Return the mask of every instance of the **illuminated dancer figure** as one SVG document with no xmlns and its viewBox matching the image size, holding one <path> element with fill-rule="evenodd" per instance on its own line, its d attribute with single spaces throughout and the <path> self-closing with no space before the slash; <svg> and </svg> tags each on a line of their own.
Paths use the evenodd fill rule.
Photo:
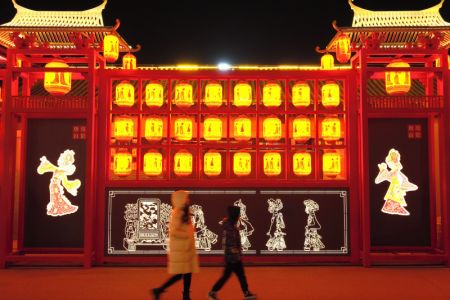
<svg viewBox="0 0 450 300">
<path fill-rule="evenodd" d="M 201 249 L 206 251 L 210 251 L 213 244 L 216 244 L 217 242 L 218 235 L 208 229 L 205 223 L 205 219 L 203 210 L 201 205 L 191 205 L 192 217 L 192 222 L 196 230 L 195 235 L 195 241 L 196 249 Z"/>
<path fill-rule="evenodd" d="M 269 206 L 268 209 L 269 212 L 272 213 L 271 222 L 269 230 L 266 234 L 270 237 L 266 244 L 269 251 L 277 250 L 278 251 L 282 251 L 286 248 L 286 244 L 283 236 L 287 234 L 282 231 L 285 227 L 283 216 L 283 214 L 279 211 L 283 208 L 283 204 L 280 199 L 275 199 L 271 198 L 267 201 Z"/>
<path fill-rule="evenodd" d="M 54 216 L 61 216 L 74 213 L 78 210 L 78 206 L 72 205 L 70 201 L 64 195 L 64 188 L 71 194 L 76 197 L 77 191 L 81 184 L 80 180 L 77 179 L 68 181 L 67 176 L 73 175 L 76 169 L 74 163 L 75 159 L 74 158 L 75 152 L 71 150 L 65 150 L 59 157 L 57 162 L 58 166 L 56 166 L 49 162 L 45 156 L 40 157 L 41 162 L 37 169 L 38 174 L 43 174 L 47 172 L 52 172 L 53 175 L 50 181 L 49 189 L 50 193 L 50 200 L 47 206 L 47 215 Z"/>
<path fill-rule="evenodd" d="M 307 223 L 305 227 L 305 231 L 304 250 L 307 251 L 313 250 L 314 251 L 319 251 L 325 247 L 321 240 L 323 238 L 317 232 L 322 228 L 316 217 L 315 212 L 319 210 L 319 204 L 309 198 L 302 203 L 305 205 L 305 213 L 308 214 Z"/>
<path fill-rule="evenodd" d="M 404 197 L 408 191 L 413 191 L 418 189 L 417 185 L 410 183 L 408 179 L 401 171 L 403 167 L 400 161 L 400 154 L 396 149 L 391 149 L 385 159 L 386 163 L 378 164 L 379 173 L 375 180 L 376 185 L 377 184 L 384 181 L 389 181 L 390 183 L 388 190 L 384 198 L 385 202 L 381 210 L 383 212 L 389 214 L 395 214 L 405 216 L 411 215 L 405 208 L 407 205 Z M 387 170 L 389 166 L 390 170 Z"/>
<path fill-rule="evenodd" d="M 242 201 L 240 198 L 239 200 L 238 200 L 234 202 L 234 206 L 236 206 L 240 207 L 240 218 L 238 219 L 237 226 L 238 227 L 241 239 L 241 243 L 242 251 L 246 251 L 252 246 L 248 237 L 254 232 L 254 228 L 251 223 L 250 223 L 247 215 L 246 214 L 246 206 Z"/>
</svg>

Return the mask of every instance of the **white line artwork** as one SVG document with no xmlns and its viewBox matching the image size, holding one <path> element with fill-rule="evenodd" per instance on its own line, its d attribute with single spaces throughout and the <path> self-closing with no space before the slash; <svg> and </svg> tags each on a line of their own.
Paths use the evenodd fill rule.
<svg viewBox="0 0 450 300">
<path fill-rule="evenodd" d="M 269 251 L 283 251 L 286 247 L 284 236 L 287 234 L 282 231 L 285 227 L 283 216 L 281 212 L 283 205 L 282 200 L 278 198 L 276 199 L 270 198 L 267 200 L 268 204 L 268 210 L 272 215 L 269 230 L 267 234 L 269 238 L 266 244 Z"/>
<path fill-rule="evenodd" d="M 305 206 L 305 212 L 308 216 L 307 221 L 305 228 L 304 251 L 319 251 L 325 248 L 325 246 L 322 241 L 322 237 L 317 232 L 322 228 L 316 217 L 316 213 L 319 209 L 319 205 L 314 201 L 310 199 L 302 201 Z"/>
<path fill-rule="evenodd" d="M 234 206 L 236 206 L 240 207 L 240 217 L 238 221 L 237 226 L 238 227 L 241 239 L 241 243 L 242 251 L 248 251 L 248 250 L 251 246 L 251 244 L 249 238 L 253 233 L 254 232 L 254 228 L 252 224 L 250 222 L 248 217 L 246 213 L 246 206 L 242 201 L 242 199 L 240 199 L 234 202 Z"/>
<path fill-rule="evenodd" d="M 68 198 L 64 194 L 64 189 L 66 189 L 71 195 L 76 196 L 78 192 L 78 188 L 82 185 L 80 179 L 68 180 L 67 177 L 74 174 L 76 170 L 76 166 L 74 165 L 75 159 L 74 157 L 75 153 L 73 150 L 65 150 L 59 157 L 56 166 L 49 162 L 45 155 L 40 158 L 40 164 L 37 169 L 37 173 L 41 175 L 48 172 L 52 172 L 53 174 L 49 184 L 50 198 L 46 208 L 47 210 L 47 215 L 55 217 L 58 216 L 62 216 L 74 213 L 78 210 L 78 206 L 72 204 Z"/>
<path fill-rule="evenodd" d="M 208 251 L 212 250 L 211 249 L 212 245 L 217 243 L 218 235 L 208 229 L 206 224 L 203 210 L 202 206 L 194 204 L 190 207 L 192 214 L 192 222 L 194 227 L 196 231 L 195 234 L 195 241 L 196 249 Z"/>
</svg>

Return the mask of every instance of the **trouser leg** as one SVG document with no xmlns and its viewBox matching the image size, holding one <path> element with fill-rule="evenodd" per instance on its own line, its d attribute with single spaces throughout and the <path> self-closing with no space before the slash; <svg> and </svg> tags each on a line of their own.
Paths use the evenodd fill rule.
<svg viewBox="0 0 450 300">
<path fill-rule="evenodd" d="M 159 289 L 162 291 L 163 291 L 176 282 L 181 279 L 183 275 L 181 274 L 176 274 L 167 280 Z"/>
<path fill-rule="evenodd" d="M 216 292 L 220 290 L 229 278 L 232 272 L 232 267 L 230 263 L 227 263 L 225 267 L 224 271 L 222 275 L 214 285 L 212 289 L 212 291 Z"/>
<path fill-rule="evenodd" d="M 244 293 L 248 291 L 248 285 L 243 265 L 241 261 L 238 262 L 233 265 L 233 270 L 237 276 L 238 277 L 241 288 Z"/>
<path fill-rule="evenodd" d="M 192 273 L 185 273 L 187 274 L 183 274 L 183 278 L 184 292 L 186 294 L 188 294 L 190 290 L 192 275 Z"/>
</svg>

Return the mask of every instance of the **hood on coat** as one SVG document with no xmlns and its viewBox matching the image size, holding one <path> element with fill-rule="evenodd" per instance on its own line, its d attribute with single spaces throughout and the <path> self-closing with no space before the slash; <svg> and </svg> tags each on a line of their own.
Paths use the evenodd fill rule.
<svg viewBox="0 0 450 300">
<path fill-rule="evenodd" d="M 174 208 L 176 208 L 180 209 L 184 207 L 187 202 L 188 204 L 188 192 L 184 190 L 178 190 L 174 192 L 173 192 L 171 196 L 171 201 Z"/>
</svg>

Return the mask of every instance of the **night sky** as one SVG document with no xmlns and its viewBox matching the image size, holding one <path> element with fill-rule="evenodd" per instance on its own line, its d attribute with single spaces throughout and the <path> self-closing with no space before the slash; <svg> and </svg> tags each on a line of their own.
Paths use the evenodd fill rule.
<svg viewBox="0 0 450 300">
<path fill-rule="evenodd" d="M 139 64 L 153 64 L 157 65 L 187 63 L 214 65 L 218 63 L 271 65 L 276 64 L 319 64 L 320 55 L 315 52 L 315 46 L 325 47 L 335 33 L 330 23 L 336 19 L 339 27 L 351 26 L 353 15 L 347 0 L 278 0 L 274 1 L 234 0 L 184 1 L 150 0 L 144 1 L 150 9 L 143 7 L 143 1 L 127 0 L 129 1 L 109 0 L 103 13 L 105 26 L 114 25 L 116 17 L 122 21 L 118 31 L 130 45 L 141 44 L 142 50 L 137 55 Z M 424 9 L 437 4 L 440 0 L 354 0 L 356 5 L 372 10 L 413 10 Z M 56 1 L 44 0 L 16 0 L 20 5 L 36 10 L 85 10 L 99 5 L 101 0 Z M 13 18 L 15 11 L 11 0 L 0 0 L 1 6 L 0 24 L 6 23 Z M 450 23 L 450 0 L 446 0 L 440 12 L 446 21 Z"/>
</svg>

